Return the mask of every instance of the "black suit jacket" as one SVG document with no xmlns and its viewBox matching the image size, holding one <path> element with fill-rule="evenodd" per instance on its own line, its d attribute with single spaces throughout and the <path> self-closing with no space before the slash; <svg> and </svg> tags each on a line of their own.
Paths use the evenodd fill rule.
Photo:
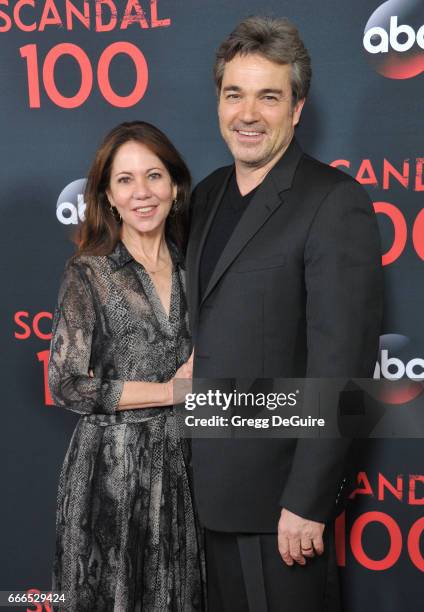
<svg viewBox="0 0 424 612">
<path fill-rule="evenodd" d="M 233 167 L 220 168 L 201 182 L 193 194 L 190 238 L 187 253 L 188 298 L 195 346 L 194 377 L 211 378 L 370 377 L 377 357 L 382 310 L 382 276 L 379 234 L 372 205 L 364 189 L 351 177 L 304 154 L 294 139 L 288 149 L 262 182 L 221 255 L 203 296 L 199 297 L 199 264 L 205 240 Z M 275 532 L 282 506 L 306 518 L 324 522 L 331 519 L 342 480 L 347 441 L 342 439 L 256 440 L 246 439 L 193 440 L 193 464 L 195 493 L 201 521 L 210 529 L 235 532 Z"/>
</svg>

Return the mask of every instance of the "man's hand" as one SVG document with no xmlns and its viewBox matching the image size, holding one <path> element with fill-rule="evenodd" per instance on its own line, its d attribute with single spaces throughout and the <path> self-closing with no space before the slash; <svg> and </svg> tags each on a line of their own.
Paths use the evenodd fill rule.
<svg viewBox="0 0 424 612">
<path fill-rule="evenodd" d="M 295 561 L 301 565 L 306 565 L 306 558 L 312 558 L 316 554 L 320 555 L 324 552 L 323 535 L 325 524 L 305 519 L 284 508 L 283 507 L 278 525 L 278 545 L 279 551 L 283 560 L 287 565 L 292 566 Z"/>
</svg>

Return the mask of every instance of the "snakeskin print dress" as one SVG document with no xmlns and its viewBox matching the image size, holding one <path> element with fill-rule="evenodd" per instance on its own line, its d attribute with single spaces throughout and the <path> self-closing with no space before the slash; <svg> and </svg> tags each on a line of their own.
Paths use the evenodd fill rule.
<svg viewBox="0 0 424 612">
<path fill-rule="evenodd" d="M 191 346 L 184 286 L 184 274 L 178 254 L 172 249 L 173 266 L 170 312 L 167 317 L 148 273 L 132 257 L 121 241 L 109 256 L 81 256 L 71 259 L 66 268 L 54 317 L 49 369 L 49 385 L 55 404 L 81 414 L 65 458 L 59 481 L 53 589 L 65 593 L 66 603 L 54 609 L 69 612 L 190 612 L 205 609 L 202 539 L 193 504 L 189 474 L 190 449 L 187 441 L 181 436 L 173 407 L 116 411 L 124 381 L 139 380 L 157 382 L 168 381 L 190 356 Z"/>
</svg>

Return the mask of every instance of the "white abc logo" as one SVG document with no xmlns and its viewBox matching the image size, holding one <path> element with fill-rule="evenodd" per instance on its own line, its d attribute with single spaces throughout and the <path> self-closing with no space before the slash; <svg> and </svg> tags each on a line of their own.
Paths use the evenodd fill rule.
<svg viewBox="0 0 424 612">
<path fill-rule="evenodd" d="M 67 185 L 62 191 L 59 196 L 56 207 L 56 216 L 59 222 L 65 225 L 76 225 L 80 221 L 84 221 L 86 205 L 84 201 L 84 192 L 86 183 L 86 179 L 78 179 Z"/>
<path fill-rule="evenodd" d="M 398 25 L 398 16 L 391 16 L 390 21 L 389 35 L 385 29 L 379 26 L 375 26 L 366 31 L 363 40 L 364 47 L 370 54 L 389 53 L 389 45 L 394 50 L 398 52 L 405 52 L 411 49 L 416 42 L 420 48 L 424 49 L 424 25 L 422 25 L 416 33 L 412 27 L 408 25 Z M 403 34 L 407 37 L 403 42 L 399 42 L 399 36 Z M 375 43 L 371 39 L 378 36 L 379 42 Z"/>
<path fill-rule="evenodd" d="M 374 376 L 375 379 L 379 379 L 382 377 L 389 380 L 400 380 L 405 374 L 409 379 L 416 380 L 424 380 L 424 359 L 420 358 L 414 358 L 405 364 L 401 359 L 394 357 L 389 357 L 388 350 L 381 350 L 381 364 L 377 362 L 375 367 Z"/>
</svg>

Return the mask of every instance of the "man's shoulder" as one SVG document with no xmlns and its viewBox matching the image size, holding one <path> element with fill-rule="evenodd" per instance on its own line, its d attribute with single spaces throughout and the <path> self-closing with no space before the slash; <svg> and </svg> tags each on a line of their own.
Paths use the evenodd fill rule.
<svg viewBox="0 0 424 612">
<path fill-rule="evenodd" d="M 223 180 L 227 177 L 233 166 L 229 165 L 227 166 L 223 166 L 219 168 L 212 172 L 200 181 L 196 186 L 194 192 L 197 194 L 203 194 L 208 192 L 216 186 L 221 184 Z"/>
<path fill-rule="evenodd" d="M 307 154 L 303 154 L 298 169 L 300 175 L 303 179 L 307 176 L 308 180 L 315 182 L 320 182 L 331 187 L 343 182 L 351 184 L 359 184 L 353 177 L 339 169 L 323 162 Z"/>
<path fill-rule="evenodd" d="M 358 207 L 369 212 L 372 210 L 372 201 L 368 192 L 354 177 L 338 169 L 320 161 L 308 155 L 304 154 L 296 172 L 293 189 L 306 206 L 313 206 L 318 210 L 325 201 L 328 207 L 336 206 L 345 210 L 352 207 Z"/>
</svg>

